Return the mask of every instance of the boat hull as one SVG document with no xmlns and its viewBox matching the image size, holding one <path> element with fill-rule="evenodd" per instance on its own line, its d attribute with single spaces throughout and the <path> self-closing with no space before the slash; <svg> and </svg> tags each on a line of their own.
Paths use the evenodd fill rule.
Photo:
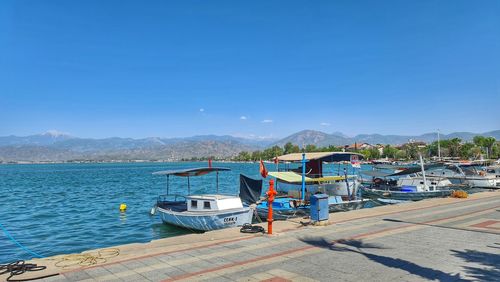
<svg viewBox="0 0 500 282">
<path fill-rule="evenodd" d="M 158 208 L 158 213 L 160 214 L 161 218 L 164 223 L 193 230 L 202 231 L 208 231 L 240 226 L 252 222 L 253 210 L 247 207 L 246 208 L 208 213 L 200 214 L 196 212 L 177 212 L 160 208 Z"/>
<path fill-rule="evenodd" d="M 465 184 L 471 187 L 481 188 L 492 189 L 499 189 L 500 187 L 500 181 L 494 178 L 490 177 L 489 178 L 483 177 L 476 177 L 478 178 L 470 177 L 449 177 L 449 181 L 450 180 L 452 184 Z"/>
<path fill-rule="evenodd" d="M 310 215 L 310 206 L 306 205 L 295 208 L 289 207 L 281 207 L 283 208 L 273 206 L 273 220 L 286 220 L 290 218 L 303 217 Z M 340 212 L 361 209 L 365 207 L 370 201 L 365 199 L 366 200 L 357 200 L 339 203 L 329 204 L 329 213 Z M 268 206 L 257 206 L 257 213 L 259 217 L 263 220 L 267 219 L 268 213 Z"/>
<path fill-rule="evenodd" d="M 406 192 L 385 190 L 381 190 L 366 188 L 361 188 L 362 193 L 363 197 L 375 199 L 381 198 L 382 199 L 390 199 L 404 201 L 417 201 L 429 198 L 437 198 L 450 196 L 453 190 L 441 190 L 421 192 Z"/>
</svg>

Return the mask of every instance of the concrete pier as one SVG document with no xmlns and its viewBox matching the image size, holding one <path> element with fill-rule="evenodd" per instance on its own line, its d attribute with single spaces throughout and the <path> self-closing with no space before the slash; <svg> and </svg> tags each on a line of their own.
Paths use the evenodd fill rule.
<svg viewBox="0 0 500 282">
<path fill-rule="evenodd" d="M 466 199 L 444 198 L 331 214 L 328 226 L 303 226 L 299 220 L 274 222 L 274 236 L 241 234 L 237 228 L 163 239 L 144 244 L 129 244 L 102 251 L 100 256 L 98 250 L 89 252 L 95 260 L 94 265 L 84 266 L 82 262 L 61 263 L 65 256 L 34 260 L 32 262 L 49 267 L 44 271 L 28 273 L 14 278 L 21 279 L 59 273 L 59 275 L 41 281 L 335 281 L 412 281 L 435 280 L 443 281 L 468 280 L 500 280 L 500 191 L 475 194 Z M 5 280 L 7 276 L 1 275 L 0 280 Z"/>
</svg>

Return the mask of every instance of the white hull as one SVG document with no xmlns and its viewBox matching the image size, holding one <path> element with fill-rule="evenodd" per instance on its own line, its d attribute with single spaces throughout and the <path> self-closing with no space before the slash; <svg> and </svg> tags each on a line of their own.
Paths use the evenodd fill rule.
<svg viewBox="0 0 500 282">
<path fill-rule="evenodd" d="M 253 210 L 247 207 L 239 209 L 225 210 L 221 211 L 205 212 L 201 214 L 198 212 L 179 212 L 157 208 L 163 222 L 169 224 L 193 230 L 204 231 L 208 231 L 232 227 L 242 226 L 246 223 L 252 223 Z"/>
</svg>

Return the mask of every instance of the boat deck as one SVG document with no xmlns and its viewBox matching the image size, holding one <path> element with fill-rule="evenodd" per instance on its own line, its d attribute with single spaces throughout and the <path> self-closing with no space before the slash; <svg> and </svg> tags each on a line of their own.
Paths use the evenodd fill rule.
<svg viewBox="0 0 500 282">
<path fill-rule="evenodd" d="M 241 234 L 237 228 L 156 240 L 146 244 L 131 244 L 116 247 L 121 254 L 89 267 L 79 265 L 63 268 L 54 266 L 62 257 L 32 260 L 37 264 L 49 266 L 47 270 L 15 277 L 19 279 L 56 273 L 60 274 L 42 281 L 335 281 L 421 281 L 436 280 L 453 281 L 462 279 L 485 280 L 497 280 L 500 275 L 500 190 L 472 195 L 466 199 L 444 198 L 331 214 L 328 226 L 302 226 L 298 221 L 274 222 L 275 235 Z"/>
</svg>

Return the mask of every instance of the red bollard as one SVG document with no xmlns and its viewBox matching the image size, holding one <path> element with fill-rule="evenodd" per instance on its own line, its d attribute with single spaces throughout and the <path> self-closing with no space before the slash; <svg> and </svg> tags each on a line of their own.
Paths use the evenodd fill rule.
<svg viewBox="0 0 500 282">
<path fill-rule="evenodd" d="M 274 200 L 274 198 L 277 193 L 274 189 L 274 179 L 271 179 L 269 182 L 269 191 L 265 193 L 268 197 L 268 216 L 267 220 L 268 224 L 268 234 L 272 234 L 272 230 L 273 214 L 272 204 Z"/>
</svg>

